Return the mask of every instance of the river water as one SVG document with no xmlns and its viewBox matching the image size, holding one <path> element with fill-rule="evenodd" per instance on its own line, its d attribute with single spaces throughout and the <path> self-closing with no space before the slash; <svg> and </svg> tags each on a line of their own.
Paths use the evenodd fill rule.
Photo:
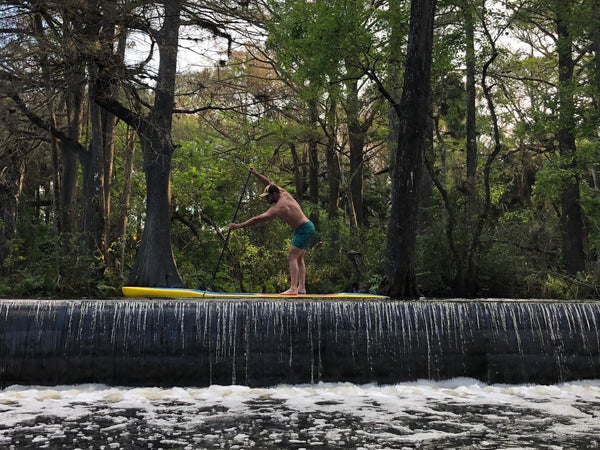
<svg viewBox="0 0 600 450">
<path fill-rule="evenodd" d="M 402 449 L 600 449 L 600 380 L 581 381 L 552 385 L 487 385 L 469 378 L 438 382 L 428 380 L 390 385 L 321 384 L 285 385 L 259 389 L 242 386 L 212 386 L 205 388 L 129 388 L 97 385 L 53 386 L 10 386 L 0 391 L 0 449 L 70 448 L 74 449 Z"/>
</svg>

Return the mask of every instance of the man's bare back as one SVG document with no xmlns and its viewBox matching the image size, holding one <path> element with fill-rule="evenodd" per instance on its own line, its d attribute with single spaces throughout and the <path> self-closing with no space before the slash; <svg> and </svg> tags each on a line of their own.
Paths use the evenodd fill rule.
<svg viewBox="0 0 600 450">
<path fill-rule="evenodd" d="M 275 216 L 282 220 L 294 230 L 309 221 L 309 220 L 303 212 L 297 201 L 286 191 L 278 186 L 280 193 L 279 199 L 274 205 L 270 207 L 267 213 L 270 212 Z"/>
</svg>

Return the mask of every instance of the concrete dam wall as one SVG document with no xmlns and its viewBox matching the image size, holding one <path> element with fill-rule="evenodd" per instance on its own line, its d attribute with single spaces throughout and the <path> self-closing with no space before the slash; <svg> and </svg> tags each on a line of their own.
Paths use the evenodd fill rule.
<svg viewBox="0 0 600 450">
<path fill-rule="evenodd" d="M 459 377 L 472 377 L 488 383 L 553 383 L 572 380 L 600 378 L 600 303 L 480 300 L 413 301 L 303 300 L 135 299 L 117 300 L 0 300 L 0 388 L 15 384 L 42 385 L 93 383 L 129 386 L 207 386 L 212 384 L 262 386 L 324 382 L 380 383 L 387 384 L 420 379 L 438 380 Z"/>
</svg>

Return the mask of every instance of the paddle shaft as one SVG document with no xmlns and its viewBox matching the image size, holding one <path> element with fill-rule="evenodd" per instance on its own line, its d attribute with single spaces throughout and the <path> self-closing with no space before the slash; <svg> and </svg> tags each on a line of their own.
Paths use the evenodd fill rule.
<svg viewBox="0 0 600 450">
<path fill-rule="evenodd" d="M 209 291 L 216 276 L 223 255 L 228 243 L 231 232 L 231 229 L 228 229 L 222 250 L 219 256 L 211 279 L 205 291 Z M 237 205 L 233 217 L 232 222 L 235 222 L 236 217 L 238 212 L 245 192 L 252 172 L 249 171 L 245 184 L 243 188 Z"/>
</svg>

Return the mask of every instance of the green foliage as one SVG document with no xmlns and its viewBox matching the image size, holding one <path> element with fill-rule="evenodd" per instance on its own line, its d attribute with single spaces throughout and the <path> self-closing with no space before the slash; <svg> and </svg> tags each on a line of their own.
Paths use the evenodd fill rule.
<svg viewBox="0 0 600 450">
<path fill-rule="evenodd" d="M 305 0 L 295 0 L 286 2 L 274 2 L 277 20 L 267 23 L 268 33 L 267 48 L 274 53 L 278 64 L 282 66 L 287 74 L 295 80 L 298 86 L 303 87 L 307 99 L 313 97 L 315 93 L 329 85 L 334 84 L 344 78 L 344 59 L 357 61 L 365 55 L 373 45 L 375 37 L 370 29 L 376 10 L 367 2 L 360 0 L 309 1 Z"/>
<path fill-rule="evenodd" d="M 528 277 L 524 280 L 531 285 L 539 285 L 538 289 L 540 293 L 540 297 L 560 300 L 587 299 L 596 298 L 599 293 L 591 274 L 579 274 L 575 277 L 570 277 L 563 274 L 555 273 L 546 273 L 545 276 L 542 274 L 538 274 L 534 277 Z"/>
<path fill-rule="evenodd" d="M 0 284 L 0 297 L 53 297 L 57 298 L 70 297 L 102 297 L 119 295 L 118 288 L 124 280 L 109 274 L 103 256 L 99 254 L 91 258 L 82 253 L 81 244 L 83 238 L 79 235 L 67 236 L 58 234 L 45 224 L 41 224 L 27 231 L 31 239 L 16 238 L 9 243 L 12 249 L 11 256 L 4 266 L 5 275 Z"/>
<path fill-rule="evenodd" d="M 350 0 L 268 1 L 266 52 L 250 44 L 247 51 L 235 49 L 223 63 L 177 79 L 177 110 L 194 109 L 202 112 L 174 117 L 172 137 L 177 146 L 172 158 L 171 193 L 172 247 L 185 286 L 203 289 L 211 281 L 227 235 L 227 226 L 240 202 L 236 222 L 261 213 L 268 207 L 258 196 L 262 188 L 252 177 L 243 192 L 251 165 L 299 197 L 307 211 L 319 217 L 318 233 L 306 256 L 309 290 L 315 292 L 351 291 L 376 292 L 383 270 L 390 201 L 390 165 L 386 153 L 390 129 L 387 100 L 376 99 L 378 88 L 365 74 L 376 75 L 384 84 L 401 78 L 410 2 L 401 2 L 391 9 L 384 3 Z M 498 33 L 497 54 L 489 73 L 490 92 L 500 126 L 501 151 L 490 167 L 489 192 L 482 178 L 486 160 L 494 148 L 491 112 L 479 83 L 477 89 L 478 174 L 475 180 L 465 180 L 465 152 L 464 21 L 459 11 L 466 3 L 438 1 L 434 46 L 432 112 L 436 126 L 430 158 L 444 195 L 435 187 L 425 190 L 415 266 L 420 289 L 427 298 L 460 295 L 510 297 L 597 298 L 600 275 L 600 196 L 598 190 L 600 151 L 597 107 L 600 97 L 595 82 L 591 2 L 580 2 L 564 13 L 574 45 L 575 81 L 560 88 L 560 94 L 571 94 L 576 153 L 566 158 L 559 153 L 557 134 L 564 122 L 559 119 L 560 101 L 555 41 L 555 13 L 561 2 L 534 2 L 471 5 L 476 9 L 476 67 L 479 76 L 492 48 L 484 33 Z M 60 234 L 53 194 L 55 175 L 47 134 L 29 147 L 31 124 L 17 111 L 3 85 L 0 157 L 8 168 L 14 160 L 23 163 L 22 178 L 10 180 L 7 171 L 0 171 L 1 207 L 18 203 L 17 230 L 2 243 L 0 296 L 49 297 L 115 297 L 135 260 L 145 222 L 145 180 L 141 153 L 136 151 L 130 203 L 125 213 L 120 204 L 125 185 L 125 124 L 118 122 L 112 187 L 109 247 L 91 255 L 81 250 L 81 232 Z M 231 233 L 212 287 L 216 290 L 274 292 L 288 288 L 286 253 L 292 236 L 288 226 L 278 221 Z M 325 147 L 333 145 L 346 181 L 350 178 L 348 165 L 347 80 L 359 78 L 360 122 L 365 125 L 364 198 L 368 224 L 360 230 L 350 224 L 347 187 L 342 183 L 338 216 L 330 218 Z M 569 277 L 562 272 L 561 198 L 565 184 L 579 179 L 581 209 L 584 217 L 588 272 Z M 317 204 L 308 204 L 306 191 L 295 193 L 295 185 L 307 185 L 307 142 L 317 143 L 320 183 Z M 55 88 L 17 93 L 53 107 L 60 122 L 65 108 L 54 98 Z M 306 111 L 306 99 L 317 102 L 316 125 Z M 114 236 L 124 213 L 129 223 L 123 236 Z M 81 227 L 81 204 L 77 205 L 75 230 Z M 136 92 L 147 100 L 152 94 L 145 86 Z M 33 102 L 44 121 L 48 112 Z M 31 41 L 27 51 L 35 51 L 35 41 Z M 11 59 L 19 53 L 11 44 Z M 483 210 L 488 192 L 489 210 Z"/>
</svg>

